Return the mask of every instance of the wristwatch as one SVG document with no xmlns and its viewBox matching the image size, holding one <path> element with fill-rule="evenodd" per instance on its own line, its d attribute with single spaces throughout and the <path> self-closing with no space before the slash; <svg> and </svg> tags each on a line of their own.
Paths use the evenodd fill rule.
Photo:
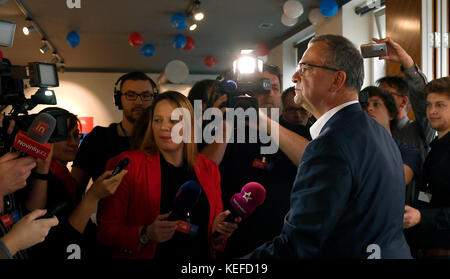
<svg viewBox="0 0 450 279">
<path fill-rule="evenodd" d="M 147 235 L 147 227 L 149 226 L 145 225 L 142 229 L 140 234 L 139 241 L 140 243 L 144 245 L 148 243 L 150 239 L 149 238 Z"/>
</svg>

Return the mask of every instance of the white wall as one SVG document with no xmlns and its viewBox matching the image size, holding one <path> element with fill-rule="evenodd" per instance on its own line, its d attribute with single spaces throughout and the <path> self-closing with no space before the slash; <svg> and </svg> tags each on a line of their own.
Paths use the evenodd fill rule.
<svg viewBox="0 0 450 279">
<path fill-rule="evenodd" d="M 361 44 L 371 43 L 371 37 L 378 37 L 376 26 L 372 13 L 370 12 L 362 16 L 357 15 L 354 11 L 355 7 L 366 3 L 366 0 L 354 0 L 349 2 L 339 9 L 337 13 L 332 18 L 327 18 L 321 23 L 315 26 L 312 25 L 286 40 L 281 44 L 271 50 L 268 57 L 280 64 L 274 63 L 281 67 L 283 75 L 283 90 L 293 85 L 291 78 L 296 68 L 296 50 L 293 46 L 302 40 L 312 34 L 318 35 L 327 34 L 332 34 L 341 35 L 353 42 L 358 49 Z M 383 75 L 384 67 L 384 61 L 379 61 L 378 58 L 369 58 L 364 60 L 365 77 L 363 86 L 372 85 L 379 76 Z M 280 51 L 282 56 L 280 59 Z"/>
</svg>

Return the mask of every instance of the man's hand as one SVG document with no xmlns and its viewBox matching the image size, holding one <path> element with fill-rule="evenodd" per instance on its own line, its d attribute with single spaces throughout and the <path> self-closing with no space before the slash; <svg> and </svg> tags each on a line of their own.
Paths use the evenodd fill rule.
<svg viewBox="0 0 450 279">
<path fill-rule="evenodd" d="M 405 70 L 410 68 L 414 66 L 414 62 L 410 55 L 402 48 L 400 44 L 397 43 L 390 38 L 388 37 L 389 38 L 379 39 L 373 38 L 371 39 L 377 43 L 386 43 L 388 55 L 386 56 L 382 56 L 378 59 L 383 59 L 388 60 L 399 63 L 401 63 L 403 67 Z"/>
<path fill-rule="evenodd" d="M 25 216 L 14 225 L 10 232 L 0 239 L 7 246 L 11 253 L 13 255 L 19 251 L 30 247 L 45 240 L 51 227 L 58 225 L 58 220 L 55 216 L 47 219 L 43 219 L 35 220 L 39 217 L 43 216 L 46 212 L 46 210 L 37 209 Z"/>
<path fill-rule="evenodd" d="M 420 211 L 414 208 L 407 205 L 406 204 L 405 209 L 403 224 L 403 227 L 406 229 L 414 226 L 420 223 L 421 221 L 421 215 Z"/>
<path fill-rule="evenodd" d="M 26 181 L 30 174 L 32 169 L 36 166 L 36 159 L 30 156 L 19 158 L 20 154 L 17 152 L 12 153 L 10 152 L 0 157 L 0 196 L 4 196 L 12 193 L 26 186 Z"/>
</svg>

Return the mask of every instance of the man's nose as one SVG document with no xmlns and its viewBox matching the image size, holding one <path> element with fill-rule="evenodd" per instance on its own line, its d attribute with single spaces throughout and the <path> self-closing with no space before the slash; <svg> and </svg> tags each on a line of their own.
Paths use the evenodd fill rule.
<svg viewBox="0 0 450 279">
<path fill-rule="evenodd" d="M 300 76 L 298 71 L 297 71 L 293 74 L 292 78 L 292 82 L 295 83 L 299 82 L 300 80 Z"/>
</svg>

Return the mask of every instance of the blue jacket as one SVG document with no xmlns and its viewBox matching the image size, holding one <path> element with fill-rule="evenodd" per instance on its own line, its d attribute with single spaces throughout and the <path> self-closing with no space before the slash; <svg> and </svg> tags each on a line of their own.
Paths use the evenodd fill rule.
<svg viewBox="0 0 450 279">
<path fill-rule="evenodd" d="M 303 153 L 290 199 L 291 207 L 285 219 L 281 234 L 271 241 L 261 246 L 243 258 L 408 258 L 412 257 L 403 233 L 403 218 L 405 203 L 405 191 L 403 165 L 399 150 L 392 138 L 382 126 L 363 112 L 359 104 L 352 104 L 338 111 L 325 125 L 316 139 L 310 142 Z"/>
</svg>

